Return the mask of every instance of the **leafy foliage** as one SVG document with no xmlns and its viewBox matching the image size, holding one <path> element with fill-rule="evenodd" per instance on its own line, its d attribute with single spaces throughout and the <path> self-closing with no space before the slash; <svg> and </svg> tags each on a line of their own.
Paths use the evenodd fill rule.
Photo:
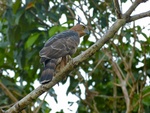
<svg viewBox="0 0 150 113">
<path fill-rule="evenodd" d="M 106 31 L 116 19 L 115 10 L 113 2 L 108 0 L 102 1 L 97 0 L 79 1 L 71 0 L 73 1 L 64 0 L 62 4 L 59 0 L 27 0 L 23 1 L 17 0 L 15 2 L 2 0 L 0 3 L 1 8 L 0 9 L 0 60 L 0 81 L 2 85 L 0 85 L 0 108 L 7 109 L 16 102 L 3 90 L 3 84 L 18 101 L 33 90 L 35 81 L 38 80 L 42 67 L 39 62 L 39 52 L 48 38 L 71 27 L 75 24 L 78 15 L 82 18 L 85 18 L 84 24 L 87 24 L 91 32 L 91 36 L 85 36 L 75 55 L 76 56 L 88 48 L 103 36 Z M 148 29 L 147 27 L 142 27 L 139 25 L 135 25 L 133 21 L 133 25 L 127 25 L 121 28 L 119 32 L 114 36 L 112 40 L 107 43 L 90 58 L 80 64 L 80 66 L 73 70 L 68 79 L 63 81 L 62 84 L 66 84 L 66 80 L 70 80 L 70 84 L 67 90 L 67 95 L 71 93 L 79 98 L 78 105 L 78 113 L 85 113 L 89 112 L 94 113 L 103 112 L 101 113 L 121 112 L 125 112 L 127 107 L 123 91 L 121 87 L 121 80 L 119 77 L 120 75 L 126 84 L 126 86 L 130 100 L 131 111 L 134 113 L 139 112 L 150 112 L 150 90 L 148 81 L 150 76 L 150 58 L 149 54 L 150 48 L 150 37 L 144 31 Z M 43 102 L 40 98 L 26 108 L 26 112 L 31 113 L 39 109 L 37 112 L 44 113 L 49 113 L 52 108 L 49 108 L 48 103 L 44 100 Z M 48 93 L 57 101 L 57 94 L 55 93 L 55 89 L 50 89 Z M 82 93 L 82 89 L 79 85 L 81 84 L 85 87 L 85 99 L 81 98 Z M 127 2 L 127 0 L 121 0 L 121 4 Z M 59 113 L 63 113 L 65 111 L 61 110 Z M 80 9 L 81 14 L 77 14 Z M 67 102 L 71 105 L 75 103 Z M 60 22 L 65 19 L 64 23 Z M 86 77 L 83 76 L 85 72 Z M 40 109 L 36 106 L 40 106 Z M 116 70 L 116 65 L 118 70 Z"/>
</svg>

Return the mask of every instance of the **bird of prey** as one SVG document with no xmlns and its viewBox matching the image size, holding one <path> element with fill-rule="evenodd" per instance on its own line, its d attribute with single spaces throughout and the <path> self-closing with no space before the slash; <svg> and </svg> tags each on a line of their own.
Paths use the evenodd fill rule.
<svg viewBox="0 0 150 113">
<path fill-rule="evenodd" d="M 72 27 L 72 28 L 68 30 L 55 35 L 48 40 L 45 44 L 44 46 L 39 53 L 40 57 L 41 57 L 40 62 L 44 64 L 44 68 L 41 75 L 40 79 L 40 83 L 43 84 L 50 82 L 55 74 L 57 70 L 63 67 L 67 64 L 68 60 L 68 56 L 69 56 L 73 55 L 76 51 L 79 43 L 80 41 L 80 37 L 81 37 L 88 33 L 88 30 L 84 25 L 78 24 Z"/>
</svg>

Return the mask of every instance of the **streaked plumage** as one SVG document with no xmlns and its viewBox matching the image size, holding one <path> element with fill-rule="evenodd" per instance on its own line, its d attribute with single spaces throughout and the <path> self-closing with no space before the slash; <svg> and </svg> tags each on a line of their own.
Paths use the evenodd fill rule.
<svg viewBox="0 0 150 113">
<path fill-rule="evenodd" d="M 41 57 L 40 62 L 44 64 L 44 69 L 41 75 L 40 81 L 43 85 L 44 84 L 52 80 L 53 76 L 55 75 L 55 71 L 57 67 L 61 68 L 66 65 L 67 61 L 68 63 L 68 57 L 66 56 L 70 55 L 70 56 L 74 54 L 75 53 L 80 40 L 79 38 L 84 35 L 87 31 L 87 30 L 83 25 L 77 24 L 77 25 L 73 27 L 69 30 L 62 32 L 54 36 L 47 41 L 42 49 L 39 53 L 40 57 Z M 64 66 L 59 66 L 59 65 L 63 65 Z"/>
</svg>

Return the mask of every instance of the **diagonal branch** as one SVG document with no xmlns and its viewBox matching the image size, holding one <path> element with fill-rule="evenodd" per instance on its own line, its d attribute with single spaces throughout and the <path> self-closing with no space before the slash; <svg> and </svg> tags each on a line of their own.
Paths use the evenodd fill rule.
<svg viewBox="0 0 150 113">
<path fill-rule="evenodd" d="M 68 62 L 68 63 L 60 72 L 56 74 L 56 77 L 49 83 L 44 85 L 40 85 L 38 88 L 34 90 L 22 99 L 19 101 L 13 106 L 4 113 L 15 113 L 19 112 L 23 109 L 29 104 L 36 99 L 42 94 L 48 90 L 64 78 L 66 74 L 67 75 L 72 70 L 79 65 L 79 63 L 83 62 L 84 61 L 91 56 L 97 51 L 108 41 L 109 41 L 120 28 L 122 26 L 125 24 L 125 20 L 123 19 L 119 19 L 121 20 L 117 20 L 107 32 L 103 37 L 94 44 L 88 49 L 73 59 L 72 61 Z"/>
<path fill-rule="evenodd" d="M 1 88 L 5 93 L 13 102 L 17 102 L 18 101 L 16 97 L 14 96 L 13 95 L 7 88 L 4 84 L 0 82 L 0 86 Z"/>
<path fill-rule="evenodd" d="M 128 18 L 129 18 L 131 14 L 140 3 L 148 1 L 146 0 L 135 0 L 131 6 L 125 13 L 123 16 L 123 17 L 127 19 Z"/>
<path fill-rule="evenodd" d="M 61 0 L 62 2 L 68 10 L 70 13 L 73 19 L 75 19 L 75 14 L 73 12 L 64 1 L 65 0 Z"/>
<path fill-rule="evenodd" d="M 110 28 L 103 37 L 98 40 L 98 41 L 85 51 L 76 57 L 65 66 L 60 72 L 56 74 L 56 76 L 50 83 L 43 85 L 41 85 L 26 96 L 19 101 L 14 105 L 6 111 L 4 112 L 7 113 L 17 113 L 24 109 L 26 106 L 36 99 L 42 94 L 51 88 L 60 81 L 70 72 L 82 62 L 84 61 L 98 51 L 105 43 L 111 39 L 120 28 L 126 24 L 127 19 L 133 11 L 142 1 L 143 0 L 136 0 L 126 13 L 125 12 L 124 17 L 125 18 L 116 20 L 116 21 Z"/>
<path fill-rule="evenodd" d="M 150 17 L 150 9 L 149 11 L 135 15 L 131 16 L 127 21 L 128 22 L 134 21 L 145 17 Z"/>
<path fill-rule="evenodd" d="M 42 106 L 44 102 L 46 97 L 47 97 L 48 93 L 49 92 L 47 92 L 44 97 L 42 101 L 38 107 L 34 112 L 35 113 L 39 113 L 39 111 Z"/>
</svg>

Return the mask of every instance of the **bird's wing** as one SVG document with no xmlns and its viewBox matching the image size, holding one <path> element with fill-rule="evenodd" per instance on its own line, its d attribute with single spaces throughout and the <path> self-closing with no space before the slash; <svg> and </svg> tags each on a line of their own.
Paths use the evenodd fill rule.
<svg viewBox="0 0 150 113">
<path fill-rule="evenodd" d="M 72 55 L 75 51 L 79 43 L 79 37 L 77 33 L 73 31 L 69 30 L 64 32 L 63 32 L 56 35 L 49 39 L 45 44 L 41 51 L 39 53 L 41 58 L 42 57 L 43 57 L 47 59 L 58 58 L 68 55 Z"/>
</svg>

